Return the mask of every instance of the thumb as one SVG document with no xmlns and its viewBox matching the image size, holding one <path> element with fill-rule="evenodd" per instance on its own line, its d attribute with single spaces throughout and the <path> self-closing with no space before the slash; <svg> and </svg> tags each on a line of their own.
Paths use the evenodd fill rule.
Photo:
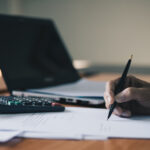
<svg viewBox="0 0 150 150">
<path fill-rule="evenodd" d="M 121 92 L 116 95 L 115 98 L 118 103 L 122 103 L 130 101 L 134 99 L 135 101 L 138 91 L 138 89 L 133 87 L 129 87 L 125 89 Z"/>
</svg>

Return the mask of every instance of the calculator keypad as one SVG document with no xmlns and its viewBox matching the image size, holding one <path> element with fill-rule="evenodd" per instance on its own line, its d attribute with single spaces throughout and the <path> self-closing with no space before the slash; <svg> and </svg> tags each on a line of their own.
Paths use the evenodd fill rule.
<svg viewBox="0 0 150 150">
<path fill-rule="evenodd" d="M 51 103 L 55 101 L 54 100 L 50 98 L 38 97 L 33 97 L 27 96 L 29 97 L 12 96 L 7 97 L 3 96 L 1 96 L 0 99 L 0 105 L 13 105 L 18 106 L 16 105 L 29 106 L 51 106 Z"/>
<path fill-rule="evenodd" d="M 34 97 L 28 96 L 28 97 L 10 96 L 0 96 L 0 114 L 6 114 L 27 113 L 31 113 L 48 112 L 61 112 L 65 110 L 65 107 L 60 105 L 61 104 L 55 103 L 55 101 L 54 100 L 50 98 L 38 97 Z"/>
</svg>

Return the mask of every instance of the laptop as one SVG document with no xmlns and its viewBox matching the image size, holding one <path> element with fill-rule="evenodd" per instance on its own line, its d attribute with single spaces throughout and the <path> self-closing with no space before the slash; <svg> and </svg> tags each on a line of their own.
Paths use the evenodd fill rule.
<svg viewBox="0 0 150 150">
<path fill-rule="evenodd" d="M 72 65 L 72 61 L 62 40 L 53 21 L 49 19 L 43 19 L 24 17 L 20 16 L 0 15 L 0 67 L 4 76 L 5 81 L 8 87 L 9 91 L 16 90 L 24 90 L 30 88 L 38 88 L 46 86 L 52 86 L 76 81 L 80 78 L 77 72 Z"/>
<path fill-rule="evenodd" d="M 72 60 L 60 35 L 57 30 L 55 23 L 50 19 L 33 18 L 29 17 L 19 16 L 5 15 L 1 14 L 0 17 L 0 67 L 2 71 L 5 81 L 8 87 L 8 90 L 14 94 L 19 95 L 27 92 L 29 96 L 35 95 L 35 91 L 33 92 L 29 92 L 28 89 L 36 89 L 56 86 L 64 84 L 75 83 L 81 79 L 77 71 L 72 64 Z M 102 103 L 102 100 L 89 98 L 86 98 L 86 103 L 90 104 L 94 103 L 95 104 L 94 100 L 96 100 L 96 104 Z M 56 99 L 61 102 L 63 97 L 63 102 L 67 102 L 67 99 L 70 99 L 70 96 L 66 98 L 66 96 L 62 97 L 58 96 L 58 94 L 54 94 L 56 95 L 52 97 Z M 85 98 L 79 98 L 72 101 L 72 103 L 80 103 L 84 100 L 85 103 Z M 53 93 L 49 93 L 49 97 L 53 95 Z"/>
</svg>

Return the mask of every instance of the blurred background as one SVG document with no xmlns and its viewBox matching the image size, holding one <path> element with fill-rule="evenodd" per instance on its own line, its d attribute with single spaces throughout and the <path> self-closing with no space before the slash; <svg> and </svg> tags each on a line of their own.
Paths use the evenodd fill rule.
<svg viewBox="0 0 150 150">
<path fill-rule="evenodd" d="M 106 72 L 111 70 L 121 70 L 121 65 L 123 67 L 132 53 L 134 57 L 132 66 L 137 69 L 135 72 L 146 73 L 150 73 L 150 0 L 0 0 L 0 13 L 5 14 L 13 14 L 36 17 L 45 18 L 50 18 L 54 20 L 65 43 L 70 54 L 74 61 L 76 68 L 84 69 L 88 66 L 90 71 L 92 72 L 103 69 Z"/>
</svg>

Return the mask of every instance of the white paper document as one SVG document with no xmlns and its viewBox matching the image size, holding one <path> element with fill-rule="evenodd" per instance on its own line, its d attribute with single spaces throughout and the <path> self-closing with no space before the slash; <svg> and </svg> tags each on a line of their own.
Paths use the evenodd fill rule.
<svg viewBox="0 0 150 150">
<path fill-rule="evenodd" d="M 22 114 L 13 115 L 0 115 L 0 129 L 8 129 L 24 131 L 24 132 L 29 133 L 23 136 L 27 137 L 27 135 L 40 137 L 40 131 L 41 133 L 41 138 L 43 138 L 45 133 L 45 137 L 61 139 L 63 138 L 66 139 L 83 139 L 83 137 L 88 139 L 88 137 L 92 139 L 100 137 L 104 137 L 105 140 L 107 136 L 108 137 L 112 137 L 131 138 L 150 138 L 150 117 L 135 117 L 128 119 L 122 118 L 112 115 L 110 119 L 108 121 L 107 119 L 108 111 L 104 109 L 84 108 L 71 107 L 67 107 L 65 112 L 45 113 Z"/>
<path fill-rule="evenodd" d="M 24 133 L 20 135 L 20 137 L 29 138 L 36 138 L 40 139 L 38 138 L 42 139 L 40 138 L 45 139 L 59 139 L 63 140 L 61 139 L 67 140 L 65 139 L 78 140 L 84 140 L 83 137 L 84 136 L 80 134 L 68 133 L 63 133 L 59 134 L 61 133 L 50 132 L 46 131 L 48 132 L 43 131 L 45 132 L 41 131 L 43 132 L 38 131 L 34 132 L 36 131 L 24 131 L 26 132 L 22 132 Z"/>
<path fill-rule="evenodd" d="M 20 131 L 16 131 L 4 130 L 0 130 L 0 142 L 6 142 L 19 135 L 20 134 L 22 133 Z"/>
<path fill-rule="evenodd" d="M 28 131 L 24 132 L 21 136 L 21 137 L 30 138 L 35 138 L 50 139 L 62 139 L 67 140 L 65 139 L 78 140 L 106 140 L 108 139 L 107 136 L 101 135 L 95 135 L 79 134 L 65 133 L 61 134 L 57 133 L 45 132 L 35 132 Z"/>
</svg>

